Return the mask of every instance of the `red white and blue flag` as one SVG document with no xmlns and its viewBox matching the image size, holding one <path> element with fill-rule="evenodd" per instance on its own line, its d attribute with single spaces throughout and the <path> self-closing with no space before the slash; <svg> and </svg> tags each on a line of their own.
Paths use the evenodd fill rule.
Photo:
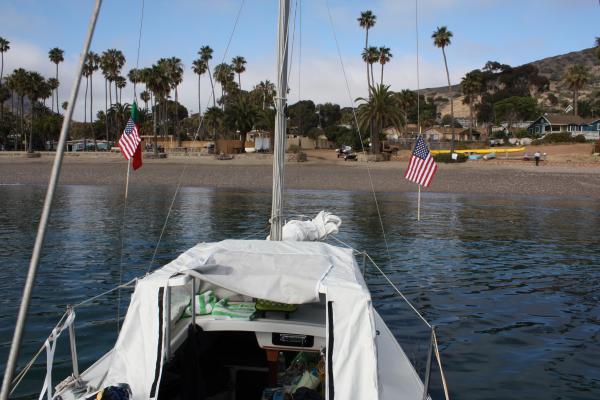
<svg viewBox="0 0 600 400">
<path fill-rule="evenodd" d="M 418 184 L 424 187 L 428 187 L 430 184 L 438 168 L 431 154 L 427 145 L 421 136 L 419 136 L 416 143 L 406 172 L 404 176 L 407 180 Z"/>
<path fill-rule="evenodd" d="M 135 170 L 142 166 L 141 149 L 141 139 L 139 135 L 139 128 L 137 122 L 138 117 L 137 104 L 134 102 L 131 108 L 131 115 L 119 140 L 118 145 L 120 148 L 122 153 L 127 160 L 133 159 L 133 163 L 132 165 Z"/>
</svg>

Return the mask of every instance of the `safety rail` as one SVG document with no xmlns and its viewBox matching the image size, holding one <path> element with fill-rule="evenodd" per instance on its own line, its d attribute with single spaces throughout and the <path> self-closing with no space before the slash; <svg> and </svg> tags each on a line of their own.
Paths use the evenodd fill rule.
<svg viewBox="0 0 600 400">
<path fill-rule="evenodd" d="M 445 397 L 446 400 L 450 400 L 448 388 L 441 360 L 436 332 L 436 326 L 428 322 L 425 318 L 391 280 L 366 251 L 359 251 L 351 247 L 351 246 L 335 237 L 331 236 L 336 241 L 353 250 L 355 256 L 362 256 L 361 269 L 362 274 L 366 282 L 366 277 L 368 261 L 385 279 L 388 283 L 395 291 L 417 315 L 423 321 L 430 331 L 430 336 L 426 366 L 425 376 L 423 382 L 424 387 L 422 400 L 427 400 L 429 397 L 429 389 L 431 374 L 431 367 L 433 360 L 433 354 L 435 354 L 439 370 Z"/>
</svg>

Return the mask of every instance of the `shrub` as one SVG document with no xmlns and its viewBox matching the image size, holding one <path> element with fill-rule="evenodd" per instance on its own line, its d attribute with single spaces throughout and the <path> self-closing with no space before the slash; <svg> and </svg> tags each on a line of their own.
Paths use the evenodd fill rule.
<svg viewBox="0 0 600 400">
<path fill-rule="evenodd" d="M 468 158 L 468 156 L 464 154 L 460 153 L 456 153 L 458 157 L 457 160 L 453 160 L 451 155 L 450 153 L 446 153 L 444 154 L 437 154 L 433 155 L 433 157 L 436 163 L 454 163 L 458 162 L 459 163 L 466 162 Z"/>
<path fill-rule="evenodd" d="M 291 144 L 288 148 L 287 152 L 290 153 L 297 154 L 301 152 L 301 148 L 300 146 L 295 144 Z"/>
<path fill-rule="evenodd" d="M 579 134 L 574 137 L 573 140 L 578 143 L 585 143 L 587 141 L 584 135 L 583 134 Z"/>
</svg>

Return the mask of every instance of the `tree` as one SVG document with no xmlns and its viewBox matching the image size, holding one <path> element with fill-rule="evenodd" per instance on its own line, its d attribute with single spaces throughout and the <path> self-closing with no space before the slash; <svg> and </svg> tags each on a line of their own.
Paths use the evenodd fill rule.
<svg viewBox="0 0 600 400">
<path fill-rule="evenodd" d="M 94 122 L 93 121 L 93 74 L 99 69 L 100 63 L 100 57 L 97 53 L 90 51 L 87 56 L 86 61 L 85 67 L 89 73 L 90 93 L 90 115 L 90 123 Z M 93 125 L 92 127 L 92 132 L 94 139 L 94 148 L 96 151 L 97 147 L 96 138 L 97 136 L 93 130 Z"/>
<path fill-rule="evenodd" d="M 381 150 L 380 145 L 379 134 L 383 128 L 391 125 L 400 131 L 404 123 L 403 116 L 394 93 L 389 88 L 391 87 L 384 85 L 378 85 L 372 89 L 368 99 L 362 98 L 356 100 L 362 102 L 357 109 L 357 117 L 360 128 L 364 130 L 373 122 L 375 133 L 371 139 L 372 148 L 371 151 L 375 154 L 379 154 Z"/>
<path fill-rule="evenodd" d="M 247 63 L 244 57 L 240 56 L 237 56 L 232 59 L 232 66 L 233 70 L 238 76 L 238 85 L 241 91 L 241 76 L 240 78 L 241 73 L 245 72 L 246 71 L 246 67 L 245 66 Z"/>
<path fill-rule="evenodd" d="M 192 64 L 192 69 L 194 73 L 198 75 L 198 110 L 199 124 L 202 119 L 201 117 L 202 113 L 201 98 L 201 76 L 207 72 L 207 64 L 201 59 L 195 59 Z"/>
<path fill-rule="evenodd" d="M 115 79 L 115 85 L 116 87 L 119 91 L 118 104 L 122 103 L 122 89 L 126 87 L 127 83 L 127 79 L 125 77 L 121 76 L 117 76 Z M 118 129 L 119 132 L 122 129 Z"/>
<path fill-rule="evenodd" d="M 445 48 L 451 44 L 451 39 L 453 36 L 452 32 L 448 30 L 446 26 L 441 26 L 443 27 L 438 27 L 436 31 L 432 34 L 432 38 L 435 46 L 442 49 L 447 78 L 450 105 L 451 117 L 454 121 L 453 97 L 452 96 L 450 79 Z M 455 140 L 454 128 L 452 125 L 451 130 L 451 152 L 454 152 Z"/>
<path fill-rule="evenodd" d="M 411 111 L 417 104 L 417 94 L 413 91 L 408 89 L 404 89 L 395 94 L 396 100 L 401 111 L 402 112 L 405 123 L 408 123 L 409 115 Z"/>
<path fill-rule="evenodd" d="M 154 144 L 154 151 L 156 156 L 158 154 L 157 141 L 158 130 L 157 127 L 157 122 L 160 109 L 163 104 L 163 110 L 161 114 L 163 115 L 161 125 L 163 129 L 163 135 L 167 134 L 165 133 L 166 108 L 166 100 L 168 96 L 170 88 L 170 79 L 165 68 L 164 64 L 155 64 L 148 70 L 146 80 L 146 86 L 154 95 L 155 99 L 157 99 L 153 108 Z"/>
<path fill-rule="evenodd" d="M 372 46 L 368 48 L 365 48 L 362 54 L 363 61 L 367 62 L 368 82 L 369 88 L 374 87 L 374 83 L 373 66 L 374 63 L 379 61 L 379 48 Z"/>
<path fill-rule="evenodd" d="M 113 104 L 111 90 L 111 83 L 116 81 L 117 77 L 119 77 L 121 70 L 125 63 L 125 57 L 121 51 L 113 48 L 102 53 L 100 64 L 100 68 L 102 69 L 105 79 L 106 92 L 108 93 L 108 98 L 111 108 Z M 108 118 L 108 107 L 106 103 L 106 95 L 105 97 L 105 117 Z M 117 102 L 117 86 L 115 83 L 115 102 Z M 107 137 L 110 141 L 108 134 L 108 121 L 106 124 L 107 133 Z M 118 135 L 118 131 L 114 134 Z M 116 120 L 115 122 L 115 129 L 116 127 Z"/>
<path fill-rule="evenodd" d="M 222 63 L 215 66 L 213 74 L 215 81 L 219 82 L 221 88 L 222 94 L 220 102 L 222 104 L 222 108 L 224 109 L 227 84 L 234 79 L 234 73 L 232 67 L 226 63 Z"/>
<path fill-rule="evenodd" d="M 292 105 L 288 106 L 288 113 L 290 120 L 290 128 L 295 127 L 299 135 L 306 135 L 310 130 L 318 125 L 319 119 L 314 102 L 310 100 L 302 100 Z"/>
<path fill-rule="evenodd" d="M 10 42 L 6 39 L 2 37 L 0 37 L 0 53 L 1 57 L 0 78 L 0 85 L 2 85 L 3 72 L 4 66 L 4 53 L 6 53 L 10 48 Z"/>
<path fill-rule="evenodd" d="M 17 68 L 19 69 L 14 70 L 10 77 L 11 85 L 16 93 L 19 99 L 19 103 L 20 107 L 19 111 L 20 121 L 20 127 L 19 142 L 23 143 L 24 133 L 24 97 L 26 94 L 28 82 L 28 72 L 22 68 Z M 18 145 L 15 146 L 18 148 Z"/>
<path fill-rule="evenodd" d="M 148 110 L 148 103 L 150 99 L 150 93 L 146 90 L 145 90 L 140 93 L 140 99 L 145 103 L 145 107 L 146 113 Z"/>
<path fill-rule="evenodd" d="M 136 68 L 132 68 L 128 73 L 128 77 L 129 81 L 133 84 L 134 88 L 134 95 L 137 94 L 136 88 L 137 84 L 142 82 L 142 74 L 140 69 Z"/>
<path fill-rule="evenodd" d="M 213 80 L 212 82 L 212 77 L 210 69 L 209 62 L 212 59 L 213 49 L 208 46 L 202 46 L 198 54 L 203 62 L 206 64 L 207 70 L 211 85 L 213 101 L 213 107 L 216 107 L 216 101 Z"/>
<path fill-rule="evenodd" d="M 473 137 L 474 113 L 473 114 L 474 104 L 478 97 L 481 93 L 483 89 L 483 77 L 481 71 L 475 70 L 468 73 L 464 77 L 461 82 L 461 88 L 464 95 L 463 103 L 467 104 L 469 105 L 470 125 L 470 136 Z"/>
<path fill-rule="evenodd" d="M 317 106 L 318 113 L 319 119 L 319 125 L 324 129 L 328 128 L 328 127 L 337 125 L 340 122 L 342 115 L 340 107 L 338 104 L 329 103 L 325 103 Z"/>
<path fill-rule="evenodd" d="M 31 114 L 31 126 L 28 145 L 28 153 L 33 153 L 33 144 L 34 122 L 36 104 L 39 99 L 42 98 L 48 97 L 50 91 L 51 91 L 50 87 L 44 78 L 38 72 L 27 72 L 25 86 L 24 90 L 30 101 L 31 105 L 30 116 Z"/>
<path fill-rule="evenodd" d="M 383 46 L 379 48 L 379 62 L 381 65 L 381 75 L 380 84 L 383 84 L 384 65 L 389 62 L 393 56 L 390 50 L 390 48 Z"/>
<path fill-rule="evenodd" d="M 497 123 L 506 122 L 508 123 L 509 129 L 516 121 L 533 120 L 539 115 L 539 110 L 537 102 L 535 98 L 528 96 L 525 97 L 515 96 L 496 102 L 493 107 Z"/>
<path fill-rule="evenodd" d="M 235 129 L 240 134 L 241 140 L 241 152 L 245 152 L 245 145 L 247 133 L 252 130 L 258 117 L 258 111 L 254 105 L 249 101 L 248 96 L 240 95 L 237 100 L 230 103 L 225 112 L 225 121 L 230 128 Z"/>
<path fill-rule="evenodd" d="M 56 75 L 55 77 L 57 81 L 59 81 L 58 74 L 58 64 L 64 61 L 64 51 L 61 49 L 57 47 L 50 49 L 48 55 L 50 61 L 56 65 Z M 56 109 L 58 113 L 59 102 L 58 91 L 58 86 L 55 91 L 56 101 Z"/>
<path fill-rule="evenodd" d="M 576 64 L 569 67 L 566 72 L 564 79 L 567 84 L 569 88 L 573 93 L 573 99 L 574 115 L 578 117 L 578 103 L 579 91 L 586 85 L 589 78 L 589 72 L 588 68 L 584 65 L 580 64 Z"/>
<path fill-rule="evenodd" d="M 262 101 L 262 110 L 265 110 L 267 104 L 271 106 L 276 93 L 276 89 L 274 84 L 268 80 L 259 82 L 253 89 L 250 93 L 252 97 L 256 99 L 257 103 Z"/>
<path fill-rule="evenodd" d="M 368 42 L 369 31 L 376 23 L 376 17 L 371 10 L 361 12 L 360 17 L 356 19 L 359 23 L 359 26 L 364 29 L 366 34 L 365 39 L 365 44 L 364 48 L 365 52 L 369 47 Z M 363 55 L 363 60 L 365 61 L 367 70 L 367 79 L 368 87 L 372 86 L 369 76 L 369 69 L 370 71 L 368 59 L 366 61 Z M 369 88 L 369 93 L 371 92 Z"/>
<path fill-rule="evenodd" d="M 215 106 L 208 108 L 205 114 L 205 120 L 208 127 L 212 128 L 213 134 L 213 139 L 216 140 L 217 136 L 216 131 L 221 128 L 223 122 L 224 112 L 218 107 Z"/>
<path fill-rule="evenodd" d="M 167 59 L 160 59 L 157 64 L 162 68 L 167 77 L 168 83 L 170 89 L 174 90 L 175 103 L 178 103 L 178 85 L 182 83 L 183 77 L 183 65 L 180 59 L 176 57 L 172 57 Z M 179 120 L 178 117 L 178 113 L 175 113 L 175 117 L 173 121 L 174 127 L 174 132 L 176 135 L 176 132 Z M 178 143 L 180 144 L 180 138 L 177 134 Z"/>
</svg>

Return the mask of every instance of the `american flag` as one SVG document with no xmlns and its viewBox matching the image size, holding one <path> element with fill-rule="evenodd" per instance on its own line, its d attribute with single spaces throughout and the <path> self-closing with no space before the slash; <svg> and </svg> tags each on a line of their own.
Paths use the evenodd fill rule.
<svg viewBox="0 0 600 400">
<path fill-rule="evenodd" d="M 137 126 L 130 116 L 123 133 L 120 138 L 118 144 L 124 157 L 129 160 L 133 157 L 135 153 L 137 148 L 141 141 L 138 130 Z"/>
<path fill-rule="evenodd" d="M 421 136 L 419 136 L 415 145 L 409 165 L 404 177 L 410 181 L 426 187 L 430 185 L 432 179 L 436 172 L 438 167 L 430 153 L 427 145 Z"/>
</svg>

